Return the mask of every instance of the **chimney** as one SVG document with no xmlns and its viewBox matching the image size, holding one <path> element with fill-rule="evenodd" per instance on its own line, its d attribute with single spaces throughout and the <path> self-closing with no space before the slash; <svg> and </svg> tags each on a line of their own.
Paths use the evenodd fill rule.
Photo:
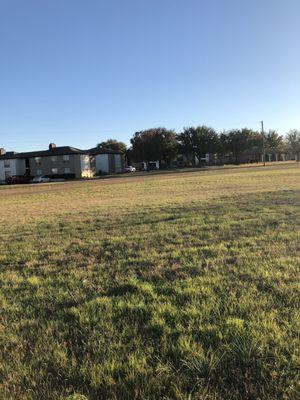
<svg viewBox="0 0 300 400">
<path fill-rule="evenodd" d="M 5 155 L 6 154 L 6 150 L 4 148 L 0 148 L 0 156 Z"/>
<path fill-rule="evenodd" d="M 50 143 L 49 146 L 49 150 L 52 151 L 56 149 L 56 144 L 54 143 Z"/>
</svg>

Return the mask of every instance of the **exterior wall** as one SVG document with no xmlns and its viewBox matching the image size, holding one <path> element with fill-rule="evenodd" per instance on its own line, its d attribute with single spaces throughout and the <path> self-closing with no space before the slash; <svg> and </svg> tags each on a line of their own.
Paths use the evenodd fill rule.
<svg viewBox="0 0 300 400">
<path fill-rule="evenodd" d="M 7 160 L 0 160 L 0 181 L 5 181 L 8 176 L 20 175 L 24 175 L 26 170 L 25 167 L 25 160 L 21 159 L 9 159 Z"/>
<path fill-rule="evenodd" d="M 211 158 L 209 153 L 206 153 L 205 156 L 199 159 L 196 155 L 195 158 L 195 165 L 198 166 L 201 164 L 203 164 L 203 162 L 208 164 L 210 162 L 210 158 Z"/>
<path fill-rule="evenodd" d="M 110 172 L 109 167 L 109 159 L 108 154 L 99 154 L 95 156 L 96 173 L 103 172 L 108 173 Z"/>
<path fill-rule="evenodd" d="M 110 173 L 114 173 L 116 172 L 115 165 L 115 154 L 110 154 L 108 155 L 109 165 L 109 171 Z"/>
<path fill-rule="evenodd" d="M 93 169 L 91 167 L 90 157 L 87 155 L 80 155 L 80 171 L 77 171 L 77 175 L 79 172 L 80 176 L 77 177 L 79 177 L 88 178 L 93 177 L 94 173 Z"/>
<path fill-rule="evenodd" d="M 123 156 L 119 154 L 99 154 L 92 157 L 87 154 L 70 154 L 67 159 L 62 155 L 56 156 L 56 155 L 44 157 L 34 157 L 27 159 L 20 159 L 0 160 L 0 181 L 5 181 L 7 173 L 9 176 L 16 175 L 25 175 L 26 172 L 32 176 L 43 175 L 51 176 L 52 175 L 56 175 L 73 174 L 77 178 L 87 177 L 88 178 L 93 176 L 100 171 L 107 173 L 121 172 L 123 168 Z M 26 163 L 29 168 L 26 170 Z"/>
<path fill-rule="evenodd" d="M 123 168 L 123 156 L 120 154 L 115 154 L 115 169 L 117 173 L 122 172 Z"/>
<path fill-rule="evenodd" d="M 160 168 L 160 162 L 158 161 L 149 161 L 148 164 L 149 169 L 152 170 L 159 170 Z M 147 162 L 143 162 L 145 161 L 141 162 L 138 168 L 139 169 L 145 170 L 146 172 L 147 168 Z"/>
<path fill-rule="evenodd" d="M 34 176 L 39 175 L 54 175 L 73 174 L 77 177 L 81 177 L 80 164 L 80 155 L 74 154 L 69 155 L 69 160 L 64 160 L 64 155 L 56 156 L 52 156 L 57 158 L 52 160 L 52 157 L 40 157 L 39 164 L 36 160 L 36 158 L 30 158 L 29 161 L 30 171 L 30 175 Z M 55 170 L 52 169 L 57 169 L 57 173 Z"/>
<path fill-rule="evenodd" d="M 25 175 L 26 172 L 25 159 L 18 159 L 14 160 L 16 161 L 16 175 Z"/>
<path fill-rule="evenodd" d="M 182 154 L 182 159 L 183 163 L 187 166 L 198 166 L 203 165 L 203 163 L 209 164 L 213 158 L 213 155 L 206 153 L 203 157 L 199 159 L 198 157 L 193 155 L 194 154 Z"/>
<path fill-rule="evenodd" d="M 4 167 L 4 160 L 0 160 L 0 182 L 3 182 L 5 180 Z"/>
<path fill-rule="evenodd" d="M 93 172 L 90 165 L 90 156 L 83 154 L 70 154 L 68 161 L 63 155 L 57 156 L 53 156 L 55 159 L 51 157 L 40 157 L 40 160 L 37 162 L 36 158 L 29 158 L 30 169 L 30 173 L 32 176 L 41 175 L 55 175 L 74 174 L 76 178 L 89 177 L 93 176 Z"/>
<path fill-rule="evenodd" d="M 124 165 L 124 156 L 120 154 L 99 154 L 95 155 L 95 167 L 96 173 L 99 173 L 99 171 L 107 173 L 117 173 L 122 172 Z"/>
</svg>

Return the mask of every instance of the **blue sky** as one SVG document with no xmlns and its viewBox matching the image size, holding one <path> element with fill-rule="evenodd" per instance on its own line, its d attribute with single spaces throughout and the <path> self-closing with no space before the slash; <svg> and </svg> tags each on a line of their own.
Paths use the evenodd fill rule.
<svg viewBox="0 0 300 400">
<path fill-rule="evenodd" d="M 300 0 L 78 0 L 0 0 L 0 147 L 19 151 L 46 148 L 51 140 L 58 145 L 71 145 L 81 148 L 90 147 L 105 139 L 114 138 L 128 142 L 135 131 L 152 127 L 163 126 L 179 131 L 184 126 L 207 124 L 219 130 L 244 127 L 259 129 L 259 121 L 264 118 L 266 129 L 277 129 L 281 134 L 292 128 L 300 128 Z"/>
</svg>

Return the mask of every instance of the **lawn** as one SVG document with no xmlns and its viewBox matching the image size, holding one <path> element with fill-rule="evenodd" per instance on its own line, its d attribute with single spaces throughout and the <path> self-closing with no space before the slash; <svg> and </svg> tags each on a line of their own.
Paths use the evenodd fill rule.
<svg viewBox="0 0 300 400">
<path fill-rule="evenodd" d="M 96 181 L 10 187 L 0 187 L 0 398 L 4 400 L 94 400 L 98 399 L 129 400 L 221 400 L 296 399 L 299 395 L 299 323 L 300 168 L 295 164 L 281 166 L 222 170 L 110 179 Z"/>
</svg>

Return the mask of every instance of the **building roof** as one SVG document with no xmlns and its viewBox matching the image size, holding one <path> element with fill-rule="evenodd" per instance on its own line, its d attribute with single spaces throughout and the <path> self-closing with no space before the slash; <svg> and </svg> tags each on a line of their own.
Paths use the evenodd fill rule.
<svg viewBox="0 0 300 400">
<path fill-rule="evenodd" d="M 21 153 L 13 152 L 8 152 L 1 156 L 0 155 L 0 160 L 3 159 L 21 159 L 25 158 L 44 157 L 48 157 L 62 155 L 81 154 L 85 154 L 85 152 L 79 149 L 72 147 L 68 146 L 65 146 L 61 147 L 57 147 L 50 149 L 41 151 L 25 152 L 19 152 Z"/>
<path fill-rule="evenodd" d="M 100 147 L 95 147 L 88 150 L 86 150 L 86 153 L 93 155 L 104 154 L 122 154 L 121 152 L 106 148 Z"/>
<path fill-rule="evenodd" d="M 88 154 L 92 155 L 103 154 L 121 154 L 120 152 L 109 149 L 97 147 L 87 150 L 81 150 L 73 147 L 67 146 L 63 146 L 61 147 L 54 147 L 50 149 L 46 150 L 29 152 L 15 152 L 11 151 L 4 154 L 0 156 L 0 160 L 11 159 L 19 159 L 39 157 L 47 157 L 64 155 L 81 154 Z"/>
<path fill-rule="evenodd" d="M 17 158 L 15 157 L 19 154 L 18 153 L 13 151 L 10 151 L 5 153 L 1 155 L 0 156 L 0 160 L 3 159 Z"/>
</svg>

